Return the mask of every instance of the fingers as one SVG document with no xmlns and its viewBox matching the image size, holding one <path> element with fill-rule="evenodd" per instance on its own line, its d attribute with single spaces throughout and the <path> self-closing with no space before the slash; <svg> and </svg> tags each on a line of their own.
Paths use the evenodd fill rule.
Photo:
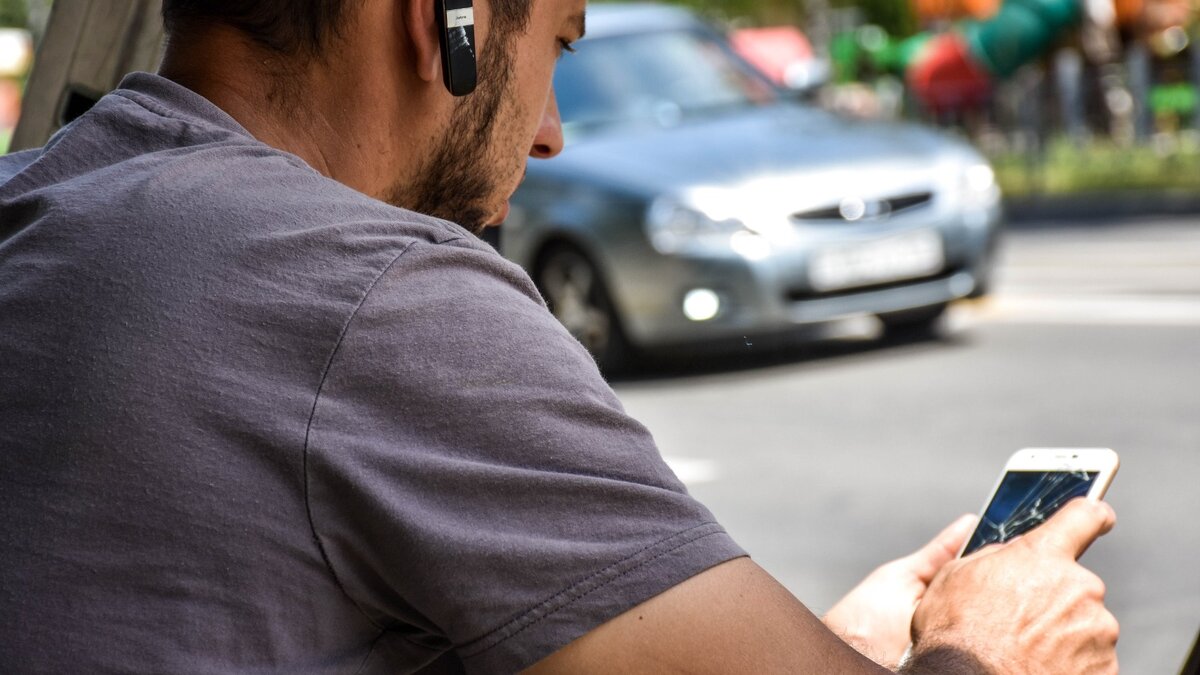
<svg viewBox="0 0 1200 675">
<path fill-rule="evenodd" d="M 926 545 L 910 556 L 913 571 L 924 584 L 930 583 L 944 565 L 954 559 L 974 529 L 978 519 L 975 515 L 968 514 L 960 517 L 939 533 Z"/>
<path fill-rule="evenodd" d="M 1081 498 L 1070 502 L 1042 525 L 1025 535 L 1025 539 L 1029 544 L 1053 550 L 1078 559 L 1096 539 L 1111 530 L 1115 523 L 1116 516 L 1111 506 L 1101 501 Z"/>
</svg>

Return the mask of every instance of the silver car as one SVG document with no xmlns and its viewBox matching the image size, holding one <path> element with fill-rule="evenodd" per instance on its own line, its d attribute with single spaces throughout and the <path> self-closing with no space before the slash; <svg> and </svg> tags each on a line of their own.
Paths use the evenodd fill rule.
<svg viewBox="0 0 1200 675">
<path fill-rule="evenodd" d="M 789 98 L 734 53 L 721 34 L 685 10 L 651 5 L 598 5 L 589 10 L 588 37 L 560 63 L 555 82 L 568 148 L 554 160 L 530 163 L 527 181 L 514 197 L 510 217 L 501 229 L 501 251 L 530 272 L 556 316 L 594 355 L 602 367 L 616 367 L 636 350 L 788 332 L 799 326 L 863 314 L 879 316 L 890 330 L 929 331 L 951 300 L 985 293 L 1000 219 L 1000 197 L 991 166 L 969 145 L 919 126 L 844 120 Z"/>
</svg>

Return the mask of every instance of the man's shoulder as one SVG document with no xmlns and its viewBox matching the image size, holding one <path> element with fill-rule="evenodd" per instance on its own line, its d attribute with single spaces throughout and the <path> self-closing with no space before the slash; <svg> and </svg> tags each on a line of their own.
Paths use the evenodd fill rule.
<svg viewBox="0 0 1200 675">
<path fill-rule="evenodd" d="M 387 223 L 394 234 L 437 243 L 469 241 L 474 237 L 457 225 L 401 209 L 370 197 L 316 171 L 299 157 L 259 141 L 224 111 L 196 93 L 157 75 L 136 72 L 83 116 L 59 132 L 42 148 L 0 160 L 0 186 L 14 178 L 5 193 L 14 197 L 48 188 L 50 197 L 69 196 L 74 203 L 95 213 L 125 213 L 145 222 L 168 223 L 176 220 L 191 226 L 237 225 L 248 235 L 264 227 L 276 232 L 288 229 L 346 231 L 358 224 Z"/>
<path fill-rule="evenodd" d="M 86 250 L 85 265 L 98 279 L 121 275 L 136 261 L 137 276 L 160 296 L 177 292 L 191 298 L 201 293 L 217 303 L 233 297 L 279 314 L 285 310 L 340 326 L 386 272 L 406 269 L 415 258 L 427 266 L 435 257 L 445 269 L 461 262 L 490 272 L 494 283 L 519 287 L 528 295 L 536 294 L 522 272 L 465 229 L 455 224 L 383 203 L 319 173 L 295 156 L 261 143 L 198 101 L 191 108 L 129 88 L 104 98 L 94 109 L 55 136 L 44 148 L 0 160 L 0 220 L 21 236 L 21 250 L 30 255 L 76 260 Z M 420 287 L 420 283 L 449 283 L 449 270 L 439 269 L 437 274 L 414 276 L 409 293 L 435 296 L 437 288 Z M 404 255 L 414 247 L 441 250 L 439 257 Z M 297 316 L 278 316 L 282 324 L 295 323 Z M 279 305 L 280 296 L 298 300 Z"/>
<path fill-rule="evenodd" d="M 27 151 L 13 153 L 5 155 L 0 155 L 0 185 L 5 184 L 17 174 L 24 170 L 27 166 L 37 158 L 38 154 L 37 150 L 25 150 Z"/>
<path fill-rule="evenodd" d="M 251 227 L 259 226 L 280 230 L 309 231 L 317 228 L 331 234 L 367 230 L 377 237 L 389 232 L 396 237 L 440 244 L 445 243 L 470 247 L 475 237 L 458 225 L 391 205 L 368 196 L 317 172 L 293 156 L 259 144 L 230 145 L 196 148 L 186 156 L 165 157 L 163 166 L 153 170 L 155 187 L 165 195 L 197 194 L 206 196 L 205 208 L 211 212 Z"/>
</svg>

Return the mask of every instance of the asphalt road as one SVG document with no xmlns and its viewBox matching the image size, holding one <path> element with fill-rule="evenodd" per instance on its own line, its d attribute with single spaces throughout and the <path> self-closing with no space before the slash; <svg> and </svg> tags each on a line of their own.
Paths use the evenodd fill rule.
<svg viewBox="0 0 1200 675">
<path fill-rule="evenodd" d="M 993 298 L 953 308 L 942 341 L 894 345 L 871 339 L 876 326 L 865 320 L 844 326 L 848 338 L 784 350 L 746 350 L 720 358 L 703 357 L 614 385 L 629 411 L 650 428 L 671 465 L 753 556 L 815 611 L 822 612 L 877 564 L 915 549 L 960 513 L 978 511 L 1007 457 L 1018 448 L 1037 446 L 1113 447 L 1122 455 L 1122 467 L 1108 496 L 1120 516 L 1118 526 L 1082 559 L 1109 584 L 1108 604 L 1123 625 L 1120 652 L 1123 673 L 1152 675 L 1177 673 L 1200 626 L 1200 218 L 1122 220 L 1062 227 L 1035 223 L 1009 233 Z"/>
</svg>

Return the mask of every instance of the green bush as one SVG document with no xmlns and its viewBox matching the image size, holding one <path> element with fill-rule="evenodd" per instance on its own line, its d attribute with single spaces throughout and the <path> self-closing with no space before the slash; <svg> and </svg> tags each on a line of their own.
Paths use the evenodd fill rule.
<svg viewBox="0 0 1200 675">
<path fill-rule="evenodd" d="M 1011 153 L 995 156 L 992 160 L 1001 186 L 1007 197 L 1125 191 L 1200 191 L 1200 143 L 1163 136 L 1158 143 L 1145 146 L 1125 147 L 1109 142 L 1098 141 L 1079 146 L 1064 140 L 1051 143 L 1043 155 Z"/>
<path fill-rule="evenodd" d="M 24 28 L 28 26 L 29 18 L 27 0 L 0 0 L 0 27 L 17 27 Z"/>
</svg>

